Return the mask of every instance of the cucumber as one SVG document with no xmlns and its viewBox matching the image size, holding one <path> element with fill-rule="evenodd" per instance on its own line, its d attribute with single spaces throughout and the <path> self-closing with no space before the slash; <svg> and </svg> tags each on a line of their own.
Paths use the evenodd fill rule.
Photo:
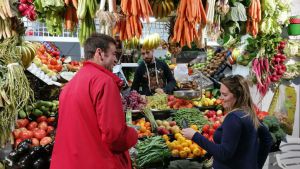
<svg viewBox="0 0 300 169">
<path fill-rule="evenodd" d="M 44 106 L 43 105 L 40 109 L 44 114 L 49 112 L 49 108 Z"/>
<path fill-rule="evenodd" d="M 31 113 L 35 116 L 38 117 L 43 115 L 43 112 L 41 110 L 37 109 L 36 109 Z"/>
<path fill-rule="evenodd" d="M 42 106 L 48 107 L 48 108 L 53 106 L 52 102 L 46 101 L 41 101 Z"/>
</svg>

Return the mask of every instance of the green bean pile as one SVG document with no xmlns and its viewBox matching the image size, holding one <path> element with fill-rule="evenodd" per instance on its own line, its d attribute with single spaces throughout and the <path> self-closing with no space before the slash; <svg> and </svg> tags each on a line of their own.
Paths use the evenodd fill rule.
<svg viewBox="0 0 300 169">
<path fill-rule="evenodd" d="M 201 130 L 203 125 L 209 123 L 207 119 L 205 119 L 204 115 L 198 109 L 192 108 L 187 108 L 185 109 L 181 109 L 177 111 L 174 115 L 174 119 L 178 125 L 182 128 L 182 122 L 184 119 L 188 121 L 189 125 L 197 125 L 198 129 Z"/>
<path fill-rule="evenodd" d="M 169 109 L 168 105 L 167 104 L 168 100 L 167 99 L 167 94 L 160 94 L 156 93 L 152 96 L 147 96 L 147 103 L 146 107 L 150 109 L 159 110 L 165 110 Z"/>
<path fill-rule="evenodd" d="M 136 146 L 137 152 L 138 152 L 136 161 L 137 163 L 138 168 L 142 168 L 150 164 L 152 164 L 158 162 L 163 162 L 163 160 L 170 157 L 171 155 L 167 145 L 166 144 L 164 139 L 160 136 L 153 136 L 155 137 L 150 137 L 144 140 L 145 141 L 140 141 Z"/>
</svg>

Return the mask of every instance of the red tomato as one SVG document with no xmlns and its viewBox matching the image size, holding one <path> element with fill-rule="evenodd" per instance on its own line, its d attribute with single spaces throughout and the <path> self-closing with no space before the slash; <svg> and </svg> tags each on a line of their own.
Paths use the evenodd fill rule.
<svg viewBox="0 0 300 169">
<path fill-rule="evenodd" d="M 47 126 L 47 122 L 43 121 L 38 124 L 38 128 L 39 128 L 43 130 L 47 130 L 48 124 Z"/>
<path fill-rule="evenodd" d="M 208 132 L 210 128 L 211 127 L 207 124 L 205 124 L 202 128 L 202 132 L 207 133 L 208 133 Z"/>
<path fill-rule="evenodd" d="M 18 119 L 17 122 L 17 128 L 19 128 L 26 127 L 26 126 L 29 122 L 29 120 L 27 119 Z"/>
<path fill-rule="evenodd" d="M 20 138 L 20 136 L 21 130 L 19 129 L 15 129 L 13 132 L 14 138 L 16 139 Z"/>
<path fill-rule="evenodd" d="M 210 136 L 206 133 L 204 133 L 203 136 L 208 139 L 209 137 Z"/>
<path fill-rule="evenodd" d="M 44 59 L 40 60 L 42 61 L 42 63 L 47 65 L 48 64 L 48 60 Z"/>
<path fill-rule="evenodd" d="M 220 126 L 221 126 L 221 125 L 220 121 L 216 121 L 213 125 L 213 128 L 216 129 Z"/>
<path fill-rule="evenodd" d="M 215 130 L 216 129 L 210 128 L 209 131 L 209 135 L 212 136 L 214 134 Z"/>
<path fill-rule="evenodd" d="M 26 131 L 28 130 L 24 127 L 20 128 L 19 127 L 20 131 Z"/>
<path fill-rule="evenodd" d="M 44 45 L 42 45 L 42 47 L 41 45 L 39 49 L 38 49 L 41 53 L 45 53 L 46 49 Z"/>
<path fill-rule="evenodd" d="M 50 69 L 51 70 L 55 68 L 55 66 L 50 64 L 47 65 L 48 69 Z"/>
<path fill-rule="evenodd" d="M 54 58 L 53 57 L 50 61 L 50 64 L 53 65 L 57 65 L 58 63 L 56 59 Z"/>
<path fill-rule="evenodd" d="M 47 129 L 47 134 L 48 134 L 54 130 L 54 127 L 52 126 L 48 126 Z"/>
<path fill-rule="evenodd" d="M 40 140 L 41 139 L 45 137 L 47 133 L 46 132 L 45 130 L 39 129 L 34 132 L 34 137 Z"/>
<path fill-rule="evenodd" d="M 55 69 L 58 71 L 56 72 L 60 72 L 62 69 L 62 65 L 58 64 L 55 66 Z"/>
<path fill-rule="evenodd" d="M 20 134 L 20 138 L 24 140 L 25 139 L 29 139 L 33 137 L 33 132 L 31 131 L 25 130 L 27 131 L 22 131 Z"/>
<path fill-rule="evenodd" d="M 37 127 L 38 123 L 34 121 L 32 121 L 32 123 L 31 121 L 27 127 L 27 129 L 32 131 L 33 129 Z"/>
<path fill-rule="evenodd" d="M 45 116 L 41 116 L 37 118 L 37 122 L 39 123 L 45 121 L 43 122 L 47 122 L 47 117 Z"/>
<path fill-rule="evenodd" d="M 45 137 L 41 139 L 40 144 L 40 145 L 44 146 L 52 142 L 52 138 L 50 137 Z"/>
<path fill-rule="evenodd" d="M 18 138 L 20 139 L 15 140 L 15 146 L 16 148 L 21 141 L 22 143 L 22 139 Z"/>
<path fill-rule="evenodd" d="M 47 120 L 48 123 L 50 124 L 54 122 L 55 122 L 55 117 L 49 117 Z"/>
<path fill-rule="evenodd" d="M 38 139 L 37 138 L 33 138 L 31 139 L 32 141 L 32 145 L 35 146 L 39 146 L 40 144 Z"/>
<path fill-rule="evenodd" d="M 209 141 L 214 142 L 213 137 L 214 136 L 210 136 L 209 139 Z"/>
</svg>

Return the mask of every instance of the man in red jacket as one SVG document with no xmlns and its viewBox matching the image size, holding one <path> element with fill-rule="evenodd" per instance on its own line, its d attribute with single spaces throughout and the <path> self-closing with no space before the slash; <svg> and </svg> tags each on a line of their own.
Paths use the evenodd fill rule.
<svg viewBox="0 0 300 169">
<path fill-rule="evenodd" d="M 86 61 L 81 69 L 67 85 L 63 89 L 60 95 L 59 102 L 59 117 L 57 131 L 50 169 L 131 169 L 131 161 L 129 156 L 128 149 L 134 146 L 137 142 L 137 132 L 132 128 L 127 126 L 125 122 L 125 115 L 122 110 L 122 105 L 119 88 L 122 84 L 121 80 L 111 72 L 116 62 L 116 44 L 114 39 L 109 36 L 101 34 L 94 34 L 86 40 L 84 47 L 85 57 Z"/>
</svg>

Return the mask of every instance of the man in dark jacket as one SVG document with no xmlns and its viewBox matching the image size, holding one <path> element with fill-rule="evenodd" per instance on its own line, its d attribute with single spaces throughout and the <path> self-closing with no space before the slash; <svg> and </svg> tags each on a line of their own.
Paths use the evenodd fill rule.
<svg viewBox="0 0 300 169">
<path fill-rule="evenodd" d="M 163 92 L 171 95 L 176 85 L 176 82 L 173 75 L 171 71 L 166 63 L 158 59 L 156 59 L 153 55 L 153 50 L 148 50 L 142 49 L 141 52 L 143 58 L 143 62 L 139 65 L 135 73 L 135 74 L 131 89 L 134 90 L 138 91 L 140 94 L 150 96 L 148 95 L 152 95 L 156 92 L 157 93 L 161 93 Z"/>
</svg>

